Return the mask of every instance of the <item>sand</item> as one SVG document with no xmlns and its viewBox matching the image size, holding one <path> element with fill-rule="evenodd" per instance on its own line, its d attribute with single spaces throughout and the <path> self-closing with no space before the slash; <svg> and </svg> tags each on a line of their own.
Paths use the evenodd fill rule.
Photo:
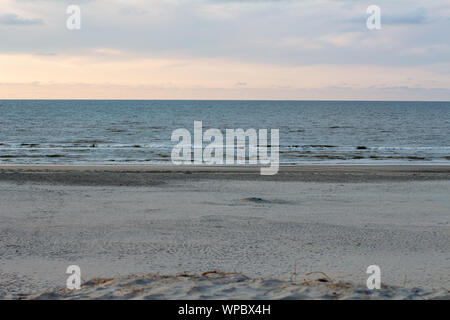
<svg viewBox="0 0 450 320">
<path fill-rule="evenodd" d="M 450 293 L 446 289 L 426 291 L 420 288 L 408 288 L 384 285 L 378 290 L 370 290 L 365 286 L 343 281 L 334 281 L 324 276 L 316 279 L 297 281 L 297 277 L 293 275 L 290 280 L 281 280 L 273 277 L 263 278 L 251 278 L 239 273 L 226 273 L 213 271 L 197 275 L 191 274 L 183 274 L 172 276 L 165 276 L 157 274 L 133 275 L 108 278 L 96 278 L 86 282 L 80 290 L 70 290 L 61 287 L 49 292 L 27 295 L 20 295 L 15 298 L 21 299 L 46 300 L 52 299 L 67 300 L 99 299 L 104 300 L 118 299 L 149 300 L 229 300 L 262 300 L 282 299 L 295 300 L 354 300 L 358 299 L 371 300 L 389 299 L 402 300 L 439 300 L 450 299 Z"/>
<path fill-rule="evenodd" d="M 207 299 L 220 298 L 277 299 L 282 298 L 347 299 L 364 298 L 409 299 L 448 298 L 450 257 L 450 166 L 313 166 L 283 167 L 277 176 L 260 176 L 258 168 L 226 167 L 60 166 L 0 166 L 0 298 L 168 298 Z M 65 292 L 66 268 L 73 264 L 80 265 L 83 282 L 82 290 L 70 293 Z M 383 290 L 366 293 L 367 265 L 378 264 L 382 271 Z M 106 283 L 88 282 L 96 278 L 113 279 Z M 322 275 L 316 271 L 325 272 L 328 282 L 317 281 Z M 225 273 L 201 275 L 210 270 L 220 270 Z M 138 285 L 139 292 L 126 294 Z"/>
</svg>

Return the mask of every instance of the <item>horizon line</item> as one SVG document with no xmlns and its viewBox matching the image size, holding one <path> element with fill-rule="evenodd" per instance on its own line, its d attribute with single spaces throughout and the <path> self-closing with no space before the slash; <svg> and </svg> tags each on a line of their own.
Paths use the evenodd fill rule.
<svg viewBox="0 0 450 320">
<path fill-rule="evenodd" d="M 341 99 L 156 99 L 107 99 L 85 98 L 70 98 L 66 99 L 44 98 L 33 99 L 31 98 L 22 98 L 8 99 L 0 98 L 0 101 L 256 101 L 254 102 L 261 101 L 288 102 L 450 102 L 450 100 L 381 100 Z"/>
</svg>

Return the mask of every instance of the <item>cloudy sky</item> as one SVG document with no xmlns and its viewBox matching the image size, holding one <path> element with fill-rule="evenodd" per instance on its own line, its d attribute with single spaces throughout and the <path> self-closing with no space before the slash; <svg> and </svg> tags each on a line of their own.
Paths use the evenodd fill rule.
<svg viewBox="0 0 450 320">
<path fill-rule="evenodd" d="M 2 0 L 0 7 L 0 98 L 187 99 L 351 99 L 384 100 L 450 100 L 450 0 L 184 0 Z M 67 7 L 70 3 L 81 7 L 81 30 L 66 29 Z M 381 8 L 381 30 L 368 30 L 366 26 L 367 7 L 374 4 Z"/>
</svg>

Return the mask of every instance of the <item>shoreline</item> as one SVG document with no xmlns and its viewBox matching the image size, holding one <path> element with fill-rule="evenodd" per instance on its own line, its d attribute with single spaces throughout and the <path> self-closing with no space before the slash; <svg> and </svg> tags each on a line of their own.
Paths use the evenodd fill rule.
<svg viewBox="0 0 450 320">
<path fill-rule="evenodd" d="M 0 170 L 9 169 L 25 169 L 29 168 L 38 169 L 60 169 L 79 170 L 83 169 L 96 170 L 116 168 L 118 170 L 159 171 L 165 171 L 170 170 L 175 171 L 184 170 L 209 171 L 214 170 L 235 171 L 253 171 L 265 166 L 257 165 L 185 165 L 141 164 L 0 164 Z M 280 169 L 294 171 L 304 169 L 315 169 L 324 168 L 328 169 L 351 168 L 361 168 L 372 169 L 383 168 L 393 170 L 400 168 L 416 169 L 417 168 L 446 168 L 450 169 L 450 164 L 384 164 L 380 163 L 378 164 L 294 164 L 280 165 Z"/>
<path fill-rule="evenodd" d="M 0 165 L 0 181 L 18 182 L 23 183 L 27 182 L 51 184 L 78 185 L 139 186 L 155 186 L 174 180 L 184 180 L 188 181 L 205 180 L 269 181 L 290 182 L 324 182 L 347 183 L 378 182 L 398 182 L 417 181 L 450 180 L 450 165 L 328 165 L 280 166 L 278 174 L 271 176 L 260 176 L 260 166 L 217 166 L 133 165 Z"/>
</svg>

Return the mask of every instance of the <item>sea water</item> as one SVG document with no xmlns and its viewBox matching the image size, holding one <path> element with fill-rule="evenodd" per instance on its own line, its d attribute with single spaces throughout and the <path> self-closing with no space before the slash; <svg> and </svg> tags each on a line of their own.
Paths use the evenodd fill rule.
<svg viewBox="0 0 450 320">
<path fill-rule="evenodd" d="M 177 127 L 192 130 L 194 121 L 203 121 L 203 129 L 214 128 L 221 129 L 280 129 L 280 162 L 286 164 L 428 164 L 450 164 L 450 102 L 380 102 L 358 101 L 166 101 L 159 100 L 145 101 L 67 100 L 0 100 L 0 164 L 171 164 L 171 150 L 177 144 L 171 141 L 171 134 Z"/>
</svg>

